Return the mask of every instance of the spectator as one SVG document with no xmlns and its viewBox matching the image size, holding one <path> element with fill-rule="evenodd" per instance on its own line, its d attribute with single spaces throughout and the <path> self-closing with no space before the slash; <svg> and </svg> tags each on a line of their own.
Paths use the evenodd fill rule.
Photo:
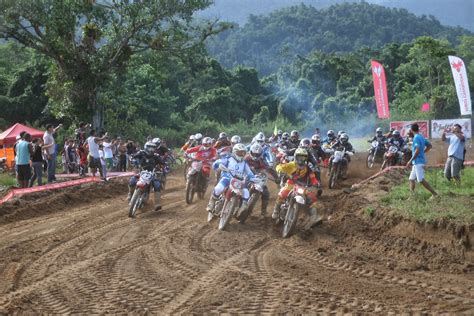
<svg viewBox="0 0 474 316">
<path fill-rule="evenodd" d="M 58 129 L 62 127 L 62 124 L 59 124 L 55 129 L 51 123 L 46 126 L 46 132 L 44 133 L 43 140 L 47 161 L 48 183 L 52 183 L 55 179 L 56 165 L 56 151 L 55 140 L 53 135 Z"/>
<path fill-rule="evenodd" d="M 43 165 L 44 161 L 43 154 L 43 149 L 44 151 L 47 147 L 42 145 L 42 139 L 40 138 L 36 138 L 32 141 L 33 145 L 33 154 L 31 160 L 32 160 L 33 174 L 33 175 L 30 180 L 29 186 L 31 187 L 33 186 L 36 179 L 37 179 L 38 186 L 42 186 Z M 48 145 L 46 146 L 50 146 L 52 145 Z"/>
<path fill-rule="evenodd" d="M 89 166 L 94 177 L 95 175 L 96 177 L 97 170 L 98 168 L 102 179 L 106 180 L 103 173 L 101 162 L 100 163 L 99 142 L 104 141 L 104 137 L 100 138 L 96 137 L 96 132 L 93 128 L 90 132 L 90 136 L 86 140 L 89 151 L 90 158 L 89 162 Z"/>
<path fill-rule="evenodd" d="M 84 176 L 86 175 L 87 167 L 87 160 L 88 152 L 84 144 L 79 144 L 78 148 L 77 149 L 77 154 L 79 158 L 79 174 L 80 176 Z"/>
<path fill-rule="evenodd" d="M 431 143 L 422 136 L 419 132 L 419 127 L 416 123 L 411 125 L 411 130 L 414 135 L 412 147 L 412 157 L 407 163 L 407 167 L 412 166 L 412 169 L 409 177 L 410 185 L 410 189 L 413 195 L 415 194 L 416 181 L 424 186 L 433 196 L 429 199 L 433 199 L 438 195 L 425 179 L 424 174 L 424 169 L 426 162 L 425 153 L 429 151 L 432 147 Z"/>
<path fill-rule="evenodd" d="M 127 167 L 126 168 L 127 156 L 127 149 L 123 140 L 120 140 L 120 142 L 118 146 L 118 154 L 119 162 L 118 171 L 121 172 L 125 172 Z"/>
<path fill-rule="evenodd" d="M 29 181 L 31 177 L 31 170 L 30 163 L 31 157 L 33 153 L 33 148 L 31 142 L 31 135 L 27 133 L 24 134 L 24 139 L 19 142 L 17 146 L 17 177 L 20 188 L 27 188 L 29 185 Z"/>
<path fill-rule="evenodd" d="M 113 153 L 113 149 L 114 143 L 112 142 L 110 142 L 110 138 L 109 137 L 105 137 L 105 139 L 103 143 L 102 143 L 104 155 L 104 157 L 106 165 L 106 168 L 109 172 L 112 168 L 113 166 L 113 157 L 114 157 Z"/>
<path fill-rule="evenodd" d="M 99 151 L 101 167 L 104 181 L 106 181 L 107 177 L 107 167 L 105 157 L 104 147 L 103 144 L 100 144 L 99 147 Z"/>
<path fill-rule="evenodd" d="M 137 152 L 137 148 L 133 141 L 131 140 L 129 140 L 126 146 L 127 152 L 127 157 L 128 169 L 130 170 L 132 169 L 131 160 L 133 155 Z"/>
<path fill-rule="evenodd" d="M 464 160 L 465 141 L 465 137 L 462 131 L 462 127 L 458 124 L 455 124 L 453 128 L 451 136 L 446 136 L 446 133 L 452 131 L 449 129 L 444 129 L 441 140 L 449 144 L 448 151 L 448 157 L 445 166 L 444 175 L 449 181 L 453 178 L 458 184 L 460 181 L 460 172 L 462 168 Z"/>
<path fill-rule="evenodd" d="M 87 126 L 84 122 L 80 122 L 79 124 L 79 128 L 75 130 L 76 136 L 76 138 L 78 145 L 83 145 L 86 139 L 86 129 L 91 127 L 91 124 L 87 124 Z"/>
</svg>

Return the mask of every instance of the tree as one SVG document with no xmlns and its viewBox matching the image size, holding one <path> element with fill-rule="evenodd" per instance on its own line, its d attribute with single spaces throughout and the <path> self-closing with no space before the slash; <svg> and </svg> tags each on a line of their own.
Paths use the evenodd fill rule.
<svg viewBox="0 0 474 316">
<path fill-rule="evenodd" d="M 98 101 L 98 95 L 113 75 L 124 71 L 132 55 L 148 50 L 176 55 L 201 43 L 209 36 L 223 30 L 227 26 L 217 22 L 195 25 L 192 19 L 194 12 L 208 7 L 212 0 L 105 0 L 101 1 L 89 0 L 0 0 L 0 37 L 14 40 L 52 59 L 54 63 L 48 84 L 49 108 L 57 117 L 72 117 L 76 119 L 89 120 L 92 116 L 95 127 L 101 129 L 104 125 L 104 105 Z"/>
</svg>

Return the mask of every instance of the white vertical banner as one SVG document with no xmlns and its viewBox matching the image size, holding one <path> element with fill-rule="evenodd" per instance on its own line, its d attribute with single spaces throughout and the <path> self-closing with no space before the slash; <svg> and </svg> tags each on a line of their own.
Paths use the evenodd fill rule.
<svg viewBox="0 0 474 316">
<path fill-rule="evenodd" d="M 449 60 L 453 76 L 455 83 L 457 94 L 460 106 L 461 115 L 472 115 L 472 105 L 471 101 L 467 74 L 465 65 L 462 59 L 458 57 L 454 56 L 449 56 Z"/>
</svg>

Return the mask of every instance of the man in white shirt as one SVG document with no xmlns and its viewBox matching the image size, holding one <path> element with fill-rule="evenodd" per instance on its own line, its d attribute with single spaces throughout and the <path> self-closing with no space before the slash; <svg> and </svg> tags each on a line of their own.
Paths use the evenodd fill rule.
<svg viewBox="0 0 474 316">
<path fill-rule="evenodd" d="M 104 157 L 106 163 L 106 167 L 109 171 L 112 169 L 113 165 L 113 158 L 114 154 L 113 151 L 114 147 L 115 147 L 113 142 L 110 142 L 110 138 L 108 137 L 106 137 L 103 143 Z"/>
<path fill-rule="evenodd" d="M 48 176 L 48 183 L 52 183 L 56 179 L 55 174 L 56 170 L 56 166 L 55 145 L 54 134 L 58 129 L 62 127 L 62 124 L 59 124 L 55 129 L 52 124 L 47 124 L 45 132 L 43 138 L 44 145 L 47 146 L 45 152 L 47 160 Z"/>
<path fill-rule="evenodd" d="M 99 149 L 99 142 L 103 141 L 107 136 L 107 132 L 103 138 L 96 137 L 96 132 L 93 128 L 90 132 L 90 136 L 87 138 L 86 142 L 89 149 L 89 153 L 90 157 L 89 162 L 89 167 L 93 176 L 95 176 L 98 168 L 101 178 L 104 180 L 106 180 L 104 176 L 101 164 Z"/>
</svg>

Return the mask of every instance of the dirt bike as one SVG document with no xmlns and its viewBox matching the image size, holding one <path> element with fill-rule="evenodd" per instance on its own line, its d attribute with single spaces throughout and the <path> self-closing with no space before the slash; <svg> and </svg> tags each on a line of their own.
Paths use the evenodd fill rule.
<svg viewBox="0 0 474 316">
<path fill-rule="evenodd" d="M 133 194 L 130 200 L 129 215 L 131 218 L 135 217 L 136 213 L 138 209 L 143 207 L 143 206 L 148 200 L 152 185 L 152 182 L 156 179 L 161 179 L 163 174 L 164 173 L 155 169 L 152 171 L 142 170 L 138 176 L 139 180 L 137 181 L 135 189 Z"/>
<path fill-rule="evenodd" d="M 188 169 L 187 179 L 186 186 L 186 203 L 191 204 L 193 200 L 195 192 L 201 200 L 203 199 L 207 188 L 207 181 L 206 177 L 203 172 L 203 162 L 199 160 L 193 160 L 190 167 Z"/>
<path fill-rule="evenodd" d="M 384 160 L 381 168 L 382 170 L 386 168 L 387 167 L 394 166 L 400 163 L 401 163 L 402 159 L 401 155 L 402 155 L 397 146 L 391 145 L 384 155 Z"/>
<path fill-rule="evenodd" d="M 264 189 L 266 185 L 268 178 L 266 174 L 262 172 L 256 175 L 254 179 L 249 183 L 249 190 L 250 196 L 247 209 L 242 212 L 243 213 L 238 214 L 237 219 L 242 224 L 244 224 L 246 220 L 250 215 L 261 197 Z"/>
<path fill-rule="evenodd" d="M 283 222 L 282 238 L 286 238 L 290 236 L 294 233 L 297 223 L 299 214 L 301 210 L 308 210 L 310 200 L 306 198 L 307 183 L 296 182 L 292 190 L 283 204 L 281 205 L 279 215 L 276 220 L 276 224 Z"/>
<path fill-rule="evenodd" d="M 243 201 L 243 194 L 245 187 L 245 180 L 233 174 L 232 171 L 227 168 L 223 165 L 218 166 L 223 172 L 227 172 L 231 174 L 232 178 L 228 187 L 221 195 L 219 199 L 216 203 L 215 207 L 213 211 L 209 212 L 208 217 L 208 221 L 209 223 L 218 211 L 220 215 L 220 219 L 218 227 L 219 230 L 224 230 L 230 220 L 235 213 L 241 205 Z M 222 206 L 220 213 L 219 210 Z"/>
<path fill-rule="evenodd" d="M 338 179 L 340 178 L 343 166 L 343 164 L 348 164 L 348 159 L 344 156 L 347 155 L 351 156 L 354 154 L 352 152 L 348 151 L 347 152 L 345 148 L 341 150 L 334 150 L 334 151 L 330 159 L 329 185 L 329 189 L 334 189 L 336 185 Z"/>
<path fill-rule="evenodd" d="M 367 157 L 366 164 L 369 169 L 373 168 L 374 164 L 377 163 L 383 163 L 385 150 L 385 147 L 377 141 L 375 140 L 371 142 L 371 148 L 369 149 L 369 153 Z"/>
</svg>

